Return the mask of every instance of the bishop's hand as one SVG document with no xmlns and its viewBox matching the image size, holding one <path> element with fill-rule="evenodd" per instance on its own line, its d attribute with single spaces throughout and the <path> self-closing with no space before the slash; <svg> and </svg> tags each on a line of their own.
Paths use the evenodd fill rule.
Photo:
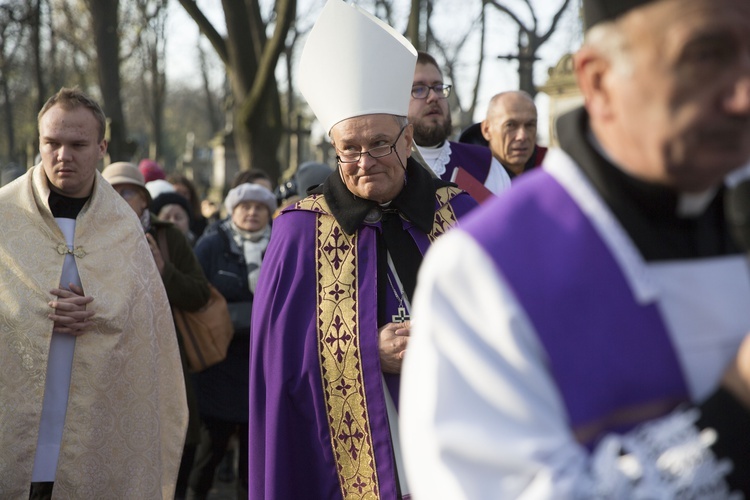
<svg viewBox="0 0 750 500">
<path fill-rule="evenodd" d="M 379 330 L 379 350 L 381 366 L 382 371 L 386 373 L 398 374 L 401 370 L 401 366 L 404 358 L 410 333 L 410 322 L 406 321 L 402 323 L 389 323 L 383 326 Z"/>
</svg>

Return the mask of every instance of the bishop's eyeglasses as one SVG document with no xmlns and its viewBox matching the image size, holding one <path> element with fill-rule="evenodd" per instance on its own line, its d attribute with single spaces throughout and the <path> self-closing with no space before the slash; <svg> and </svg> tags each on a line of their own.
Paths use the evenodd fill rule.
<svg viewBox="0 0 750 500">
<path fill-rule="evenodd" d="M 452 85 L 444 84 L 437 84 L 432 86 L 424 85 L 414 85 L 411 90 L 411 96 L 417 99 L 427 99 L 430 90 L 433 90 L 438 98 L 448 98 L 451 92 Z"/>
<path fill-rule="evenodd" d="M 368 154 L 373 158 L 379 158 L 387 156 L 393 152 L 400 137 L 406 127 L 404 124 L 393 143 L 389 145 L 378 146 L 365 151 L 356 151 L 358 152 L 350 151 L 343 152 L 337 150 L 338 154 L 336 157 L 340 163 L 357 163 L 363 155 Z"/>
</svg>

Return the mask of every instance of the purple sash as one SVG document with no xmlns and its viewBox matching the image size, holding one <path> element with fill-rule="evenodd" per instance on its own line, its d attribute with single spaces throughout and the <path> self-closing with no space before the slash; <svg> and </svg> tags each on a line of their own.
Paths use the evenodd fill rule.
<svg viewBox="0 0 750 500">
<path fill-rule="evenodd" d="M 529 317 L 548 356 L 549 368 L 563 399 L 571 426 L 579 442 L 591 445 L 606 432 L 623 432 L 646 420 L 665 414 L 689 397 L 684 379 L 670 339 L 656 304 L 638 304 L 622 271 L 590 221 L 560 184 L 542 169 L 524 175 L 504 197 L 490 202 L 467 218 L 461 229 L 471 234 L 490 255 Z"/>
</svg>

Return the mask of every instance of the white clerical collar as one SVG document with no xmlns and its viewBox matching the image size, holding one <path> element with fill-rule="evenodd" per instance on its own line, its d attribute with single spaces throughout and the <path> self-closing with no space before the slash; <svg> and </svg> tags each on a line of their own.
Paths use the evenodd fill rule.
<svg viewBox="0 0 750 500">
<path fill-rule="evenodd" d="M 446 166 L 450 160 L 451 150 L 449 141 L 445 140 L 440 146 L 429 147 L 416 145 L 417 149 L 429 168 L 439 177 L 443 175 L 446 171 Z"/>
</svg>

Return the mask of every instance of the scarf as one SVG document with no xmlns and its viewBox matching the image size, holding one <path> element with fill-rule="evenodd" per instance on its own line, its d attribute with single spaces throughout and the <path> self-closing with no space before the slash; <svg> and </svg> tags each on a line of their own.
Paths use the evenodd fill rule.
<svg viewBox="0 0 750 500">
<path fill-rule="evenodd" d="M 253 232 L 241 230 L 234 222 L 230 222 L 230 226 L 232 233 L 232 237 L 242 251 L 244 256 L 248 275 L 248 283 L 249 289 L 254 295 L 259 275 L 262 258 L 270 239 L 270 225 L 266 225 L 263 229 Z"/>
</svg>

